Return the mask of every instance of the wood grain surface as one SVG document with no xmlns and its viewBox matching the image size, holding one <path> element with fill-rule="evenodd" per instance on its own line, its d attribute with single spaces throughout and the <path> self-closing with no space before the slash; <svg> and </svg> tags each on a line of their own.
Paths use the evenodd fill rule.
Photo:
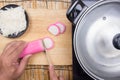
<svg viewBox="0 0 120 80">
<path fill-rule="evenodd" d="M 67 20 L 66 15 L 66 9 L 50 9 L 52 10 L 44 9 L 38 9 L 26 8 L 26 12 L 28 13 L 29 19 L 29 26 L 27 30 L 21 37 L 14 39 L 12 39 L 6 38 L 0 35 L 0 52 L 1 54 L 6 44 L 12 41 L 17 40 L 23 40 L 28 42 L 31 41 L 39 39 L 46 37 L 50 37 L 54 40 L 55 44 L 54 48 L 48 51 L 48 55 L 49 54 L 54 65 L 71 65 L 72 63 L 72 36 L 71 25 L 69 21 Z M 48 26 L 51 24 L 55 23 L 56 22 L 61 22 L 65 24 L 66 26 L 66 30 L 64 34 L 60 34 L 59 36 L 55 36 L 51 34 L 47 31 Z M 41 52 L 32 56 L 29 62 L 29 64 L 38 65 L 48 65 L 48 63 L 46 59 L 45 53 Z"/>
</svg>

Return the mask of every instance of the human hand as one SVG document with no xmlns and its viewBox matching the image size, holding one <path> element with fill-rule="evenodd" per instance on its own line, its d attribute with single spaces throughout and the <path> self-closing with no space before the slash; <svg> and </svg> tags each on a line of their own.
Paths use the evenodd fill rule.
<svg viewBox="0 0 120 80">
<path fill-rule="evenodd" d="M 8 43 L 4 49 L 1 55 L 0 56 L 0 80 L 17 80 L 18 77 L 20 77 L 24 70 L 29 58 L 31 55 L 29 55 L 25 57 L 19 62 L 18 59 L 19 61 L 19 56 L 21 52 L 22 52 L 26 45 L 26 42 L 22 41 L 14 41 L 9 43 Z"/>
<path fill-rule="evenodd" d="M 58 79 L 56 72 L 55 74 L 54 66 L 53 65 L 49 65 L 49 69 L 50 77 L 51 80 L 64 80 L 63 76 L 59 76 L 59 77 Z"/>
</svg>

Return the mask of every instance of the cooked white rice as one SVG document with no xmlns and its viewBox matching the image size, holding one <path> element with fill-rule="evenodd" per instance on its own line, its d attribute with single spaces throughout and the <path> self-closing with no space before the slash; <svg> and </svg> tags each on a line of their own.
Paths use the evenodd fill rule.
<svg viewBox="0 0 120 80">
<path fill-rule="evenodd" d="M 6 36 L 7 36 L 11 34 L 15 33 L 16 36 L 19 32 L 20 32 L 26 29 L 26 25 L 27 21 L 26 23 L 25 13 L 24 9 L 21 7 L 17 7 L 15 8 L 5 8 L 8 10 L 0 10 L 0 28 L 3 34 L 1 35 Z"/>
</svg>

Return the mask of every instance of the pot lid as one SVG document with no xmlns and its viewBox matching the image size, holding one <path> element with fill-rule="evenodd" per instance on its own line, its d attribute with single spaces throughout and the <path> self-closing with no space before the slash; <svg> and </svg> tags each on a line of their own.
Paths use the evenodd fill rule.
<svg viewBox="0 0 120 80">
<path fill-rule="evenodd" d="M 93 77 L 99 79 L 111 80 L 115 79 L 116 80 L 120 80 L 120 1 L 118 0 L 106 0 L 108 1 L 103 1 L 99 2 L 87 9 L 85 13 L 81 16 L 76 26 L 76 28 L 74 36 L 74 46 L 77 58 L 80 64 L 87 73 Z"/>
</svg>

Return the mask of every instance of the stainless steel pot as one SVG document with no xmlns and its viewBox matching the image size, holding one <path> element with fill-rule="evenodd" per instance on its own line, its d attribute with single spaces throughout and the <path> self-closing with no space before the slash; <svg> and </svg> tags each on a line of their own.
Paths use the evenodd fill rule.
<svg viewBox="0 0 120 80">
<path fill-rule="evenodd" d="M 70 7 L 67 12 L 67 16 L 70 21 L 76 26 L 74 34 L 74 48 L 77 59 L 79 63 L 82 67 L 84 71 L 94 79 L 101 80 L 120 80 L 120 0 L 103 0 L 99 1 L 93 5 L 89 7 L 88 7 L 80 0 L 76 0 Z"/>
</svg>

